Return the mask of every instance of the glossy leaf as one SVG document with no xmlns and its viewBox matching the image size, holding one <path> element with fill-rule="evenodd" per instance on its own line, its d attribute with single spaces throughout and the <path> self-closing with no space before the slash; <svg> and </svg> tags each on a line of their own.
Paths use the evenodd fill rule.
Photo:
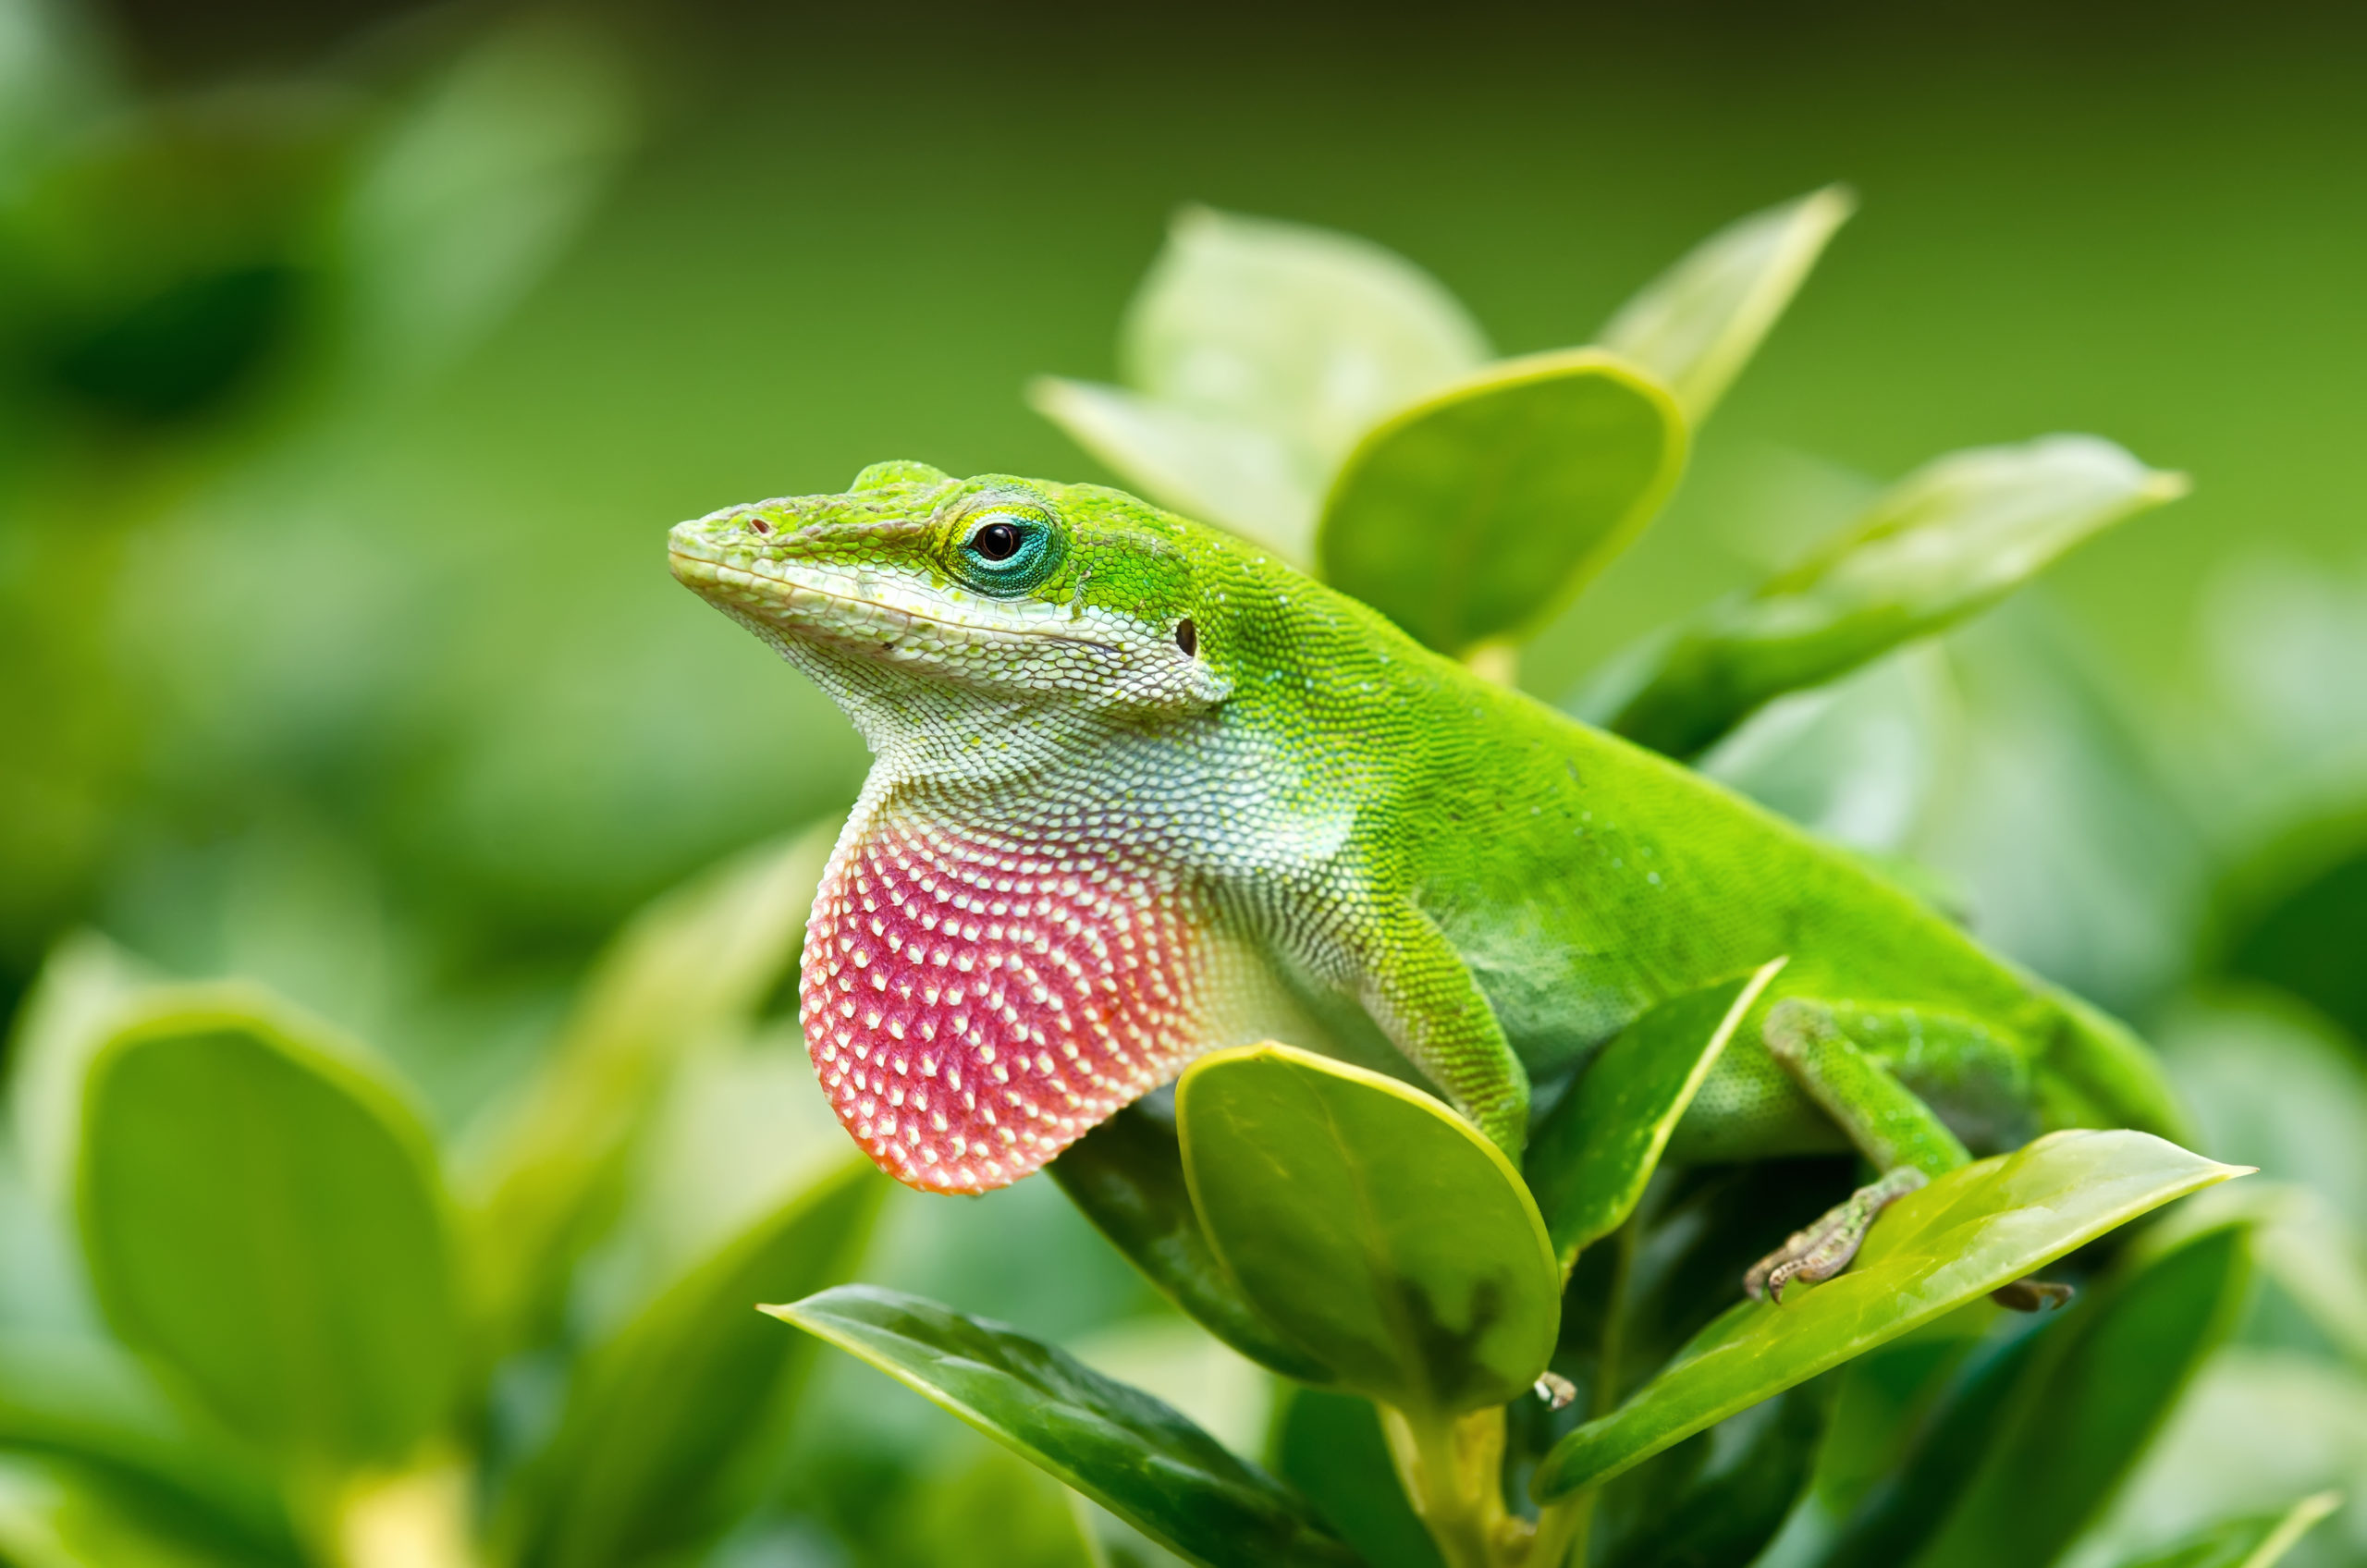
<svg viewBox="0 0 2367 1568">
<path fill-rule="evenodd" d="M 1221 1568 L 1267 1564 L 1354 1564 L 1356 1557 L 1328 1532 L 1300 1501 L 1166 1405 L 1140 1391 L 1097 1374 L 1063 1353 L 1000 1326 L 968 1317 L 920 1298 L 867 1286 L 842 1286 L 768 1311 L 877 1367 L 1192 1561 Z"/>
<path fill-rule="evenodd" d="M 1294 1392 L 1282 1415 L 1274 1439 L 1275 1462 L 1282 1477 L 1295 1488 L 1372 1568 L 1444 1568 L 1439 1549 L 1406 1499 L 1376 1406 L 1361 1397 L 1310 1388 Z"/>
<path fill-rule="evenodd" d="M 770 1441 L 804 1361 L 803 1342 L 765 1320 L 754 1307 L 767 1298 L 811 1293 L 846 1276 L 863 1247 L 889 1183 L 865 1160 L 854 1159 L 779 1206 L 683 1278 L 587 1357 L 575 1380 L 558 1432 L 527 1480 L 514 1560 L 529 1568 L 607 1568 L 691 1550 L 720 1533 L 751 1500 L 775 1446 Z"/>
<path fill-rule="evenodd" d="M 1728 1312 L 1694 1341 L 1673 1365 L 1613 1413 L 1576 1430 L 1548 1455 L 1532 1489 L 1548 1501 L 1611 1477 L 1722 1419 L 2031 1272 L 2086 1242 L 2178 1196 L 2242 1173 L 2141 1133 L 2073 1131 L 2050 1134 L 2015 1153 L 1979 1162 L 1940 1179 L 1886 1209 L 1850 1270 L 1780 1305 L 1746 1303 Z"/>
<path fill-rule="evenodd" d="M 2205 1355 L 2225 1338 L 2243 1303 L 2250 1272 L 2245 1227 L 2224 1226 L 2157 1255 L 2132 1257 L 2128 1273 L 2092 1292 L 2048 1345 L 2019 1398 L 2017 1417 L 1991 1448 L 1986 1462 L 1936 1539 L 1918 1561 L 1921 1568 L 1964 1568 L 1981 1563 L 2053 1562 L 2102 1513 L 2159 1429 Z"/>
<path fill-rule="evenodd" d="M 2079 544 L 2115 522 L 2184 494 L 2184 477 L 2148 469 L 2116 446 L 2093 437 L 2058 435 L 2019 446 L 1972 449 L 1934 460 L 1893 487 L 1842 537 L 1759 588 L 1718 603 L 1629 664 L 1630 690 L 1604 704 L 1613 730 L 1674 756 L 1694 756 L 1775 696 L 1834 680 L 1905 643 L 1935 632 L 1993 604 Z"/>
<path fill-rule="evenodd" d="M 1279 1332 L 1245 1297 L 1213 1253 L 1192 1203 L 1183 1166 L 1181 1145 L 1171 1109 L 1139 1100 L 1117 1113 L 1065 1151 L 1048 1169 L 1079 1210 L 1171 1300 L 1215 1336 L 1259 1365 L 1304 1382 L 1328 1381 L 1326 1367 Z"/>
<path fill-rule="evenodd" d="M 1536 1133 L 1526 1161 L 1528 1182 L 1565 1270 L 1584 1248 L 1617 1228 L 1636 1207 L 1676 1124 L 1748 1011 L 1783 964 L 1779 960 L 1748 975 L 1672 998 L 1640 1016 L 1601 1050 Z"/>
<path fill-rule="evenodd" d="M 1561 1274 L 1536 1206 L 1501 1150 L 1439 1101 L 1392 1078 L 1287 1047 L 1269 1044 L 1208 1054 L 1187 1070 L 1176 1093 L 1184 1165 L 1192 1197 L 1215 1253 L 1261 1315 L 1334 1373 L 1341 1385 L 1414 1414 L 1449 1415 L 1500 1403 L 1527 1392 L 1549 1360 L 1558 1323 Z"/>
<path fill-rule="evenodd" d="M 2322 1492 L 2301 1499 L 2287 1510 L 2224 1521 L 2204 1528 L 2166 1550 L 2125 1561 L 2121 1568 L 2274 1568 L 2310 1530 L 2343 1504 L 2340 1493 Z"/>
<path fill-rule="evenodd" d="M 1621 551 L 1661 508 L 1682 468 L 1687 443 L 1684 421 L 1667 393 L 1643 374 L 1606 353 L 1588 349 L 1504 361 L 1395 415 L 1366 435 L 1343 464 L 1326 498 L 1316 541 L 1319 572 L 1328 582 L 1369 603 L 1431 647 L 1452 655 L 1534 628 Z"/>
<path fill-rule="evenodd" d="M 1697 424 L 1709 413 L 1787 306 L 1834 234 L 1854 211 L 1854 198 L 1842 187 L 1828 187 L 1732 223 L 1704 241 L 1622 307 L 1598 336 L 1599 343 L 1651 374 L 1671 390 L 1688 420 Z"/>
<path fill-rule="evenodd" d="M 1294 565 L 1304 567 L 1311 560 L 1316 515 L 1328 468 L 1277 432 L 1113 386 L 1045 376 L 1029 386 L 1030 404 L 1147 497 L 1196 521 L 1221 527 L 1272 548 Z"/>
<path fill-rule="evenodd" d="M 1632 1470 L 1606 1489 L 1596 1517 L 1597 1552 L 1592 1561 L 1605 1568 L 1745 1568 L 1773 1538 L 1810 1478 L 1832 1407 L 1831 1378 L 1795 1387 L 1687 1439 Z"/>
<path fill-rule="evenodd" d="M 163 993 L 101 1049 L 90 1069 L 78 1194 L 83 1248 L 94 1292 L 119 1336 L 160 1363 L 223 1424 L 289 1462 L 337 1467 L 399 1463 L 443 1424 L 457 1390 L 461 1333 L 445 1201 L 425 1129 L 395 1094 L 306 1025 L 252 993 L 227 987 Z"/>
<path fill-rule="evenodd" d="M 1122 379 L 1164 403 L 1278 435 L 1303 456 L 1318 481 L 1378 421 L 1480 365 L 1490 356 L 1484 336 L 1453 295 L 1410 262 L 1367 240 L 1311 227 L 1188 207 L 1176 214 L 1166 247 L 1147 276 L 1121 330 Z"/>
<path fill-rule="evenodd" d="M 687 1051 L 744 1029 L 795 953 L 836 828 L 833 823 L 745 853 L 658 900 L 636 916 L 598 961 L 563 1037 L 477 1177 L 472 1241 L 474 1286 L 499 1347 L 547 1329 L 571 1266 L 615 1207 L 627 1157 L 675 1062 Z"/>
</svg>

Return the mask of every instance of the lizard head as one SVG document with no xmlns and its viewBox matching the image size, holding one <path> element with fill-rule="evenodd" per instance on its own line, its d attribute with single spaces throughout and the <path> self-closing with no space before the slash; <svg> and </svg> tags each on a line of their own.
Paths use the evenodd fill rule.
<svg viewBox="0 0 2367 1568">
<path fill-rule="evenodd" d="M 674 576 L 813 674 L 878 744 L 921 714 L 958 722 L 967 709 L 1011 718 L 1018 709 L 1142 717 L 1205 711 L 1231 688 L 1194 612 L 1220 545 L 1202 529 L 1111 490 L 992 475 L 959 480 L 917 462 L 882 462 L 863 470 L 847 493 L 777 499 L 730 508 L 674 527 L 668 541 Z"/>
</svg>

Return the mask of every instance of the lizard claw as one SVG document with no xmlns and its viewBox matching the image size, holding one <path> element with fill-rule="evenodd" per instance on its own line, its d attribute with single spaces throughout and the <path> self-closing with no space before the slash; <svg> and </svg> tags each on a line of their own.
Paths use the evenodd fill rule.
<svg viewBox="0 0 2367 1568">
<path fill-rule="evenodd" d="M 1753 1265 L 1745 1277 L 1744 1287 L 1750 1299 L 1782 1302 L 1784 1291 L 1794 1280 L 1818 1283 L 1840 1273 L 1853 1261 L 1876 1217 L 1894 1201 L 1925 1185 L 1928 1179 L 1918 1167 L 1902 1166 L 1856 1193 L 1807 1227 L 1790 1236 L 1783 1246 Z"/>
</svg>

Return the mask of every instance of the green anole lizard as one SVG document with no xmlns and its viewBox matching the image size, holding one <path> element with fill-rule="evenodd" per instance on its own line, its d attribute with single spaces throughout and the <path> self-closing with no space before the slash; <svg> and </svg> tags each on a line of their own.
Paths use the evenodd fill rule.
<svg viewBox="0 0 2367 1568">
<path fill-rule="evenodd" d="M 1681 766 L 1583 725 L 1423 648 L 1377 613 L 1232 538 L 1108 489 L 992 476 L 958 480 L 916 462 L 866 468 L 849 492 L 736 506 L 671 531 L 674 574 L 805 670 L 852 717 L 877 758 L 819 889 L 802 959 L 801 1018 L 816 1069 L 840 1120 L 884 1170 L 928 1191 L 975 1192 L 1014 1182 L 1207 1049 L 1275 1036 L 1369 1062 L 1394 1053 L 1517 1160 L 1529 1125 L 1532 1084 L 1560 1081 L 1646 1010 L 1781 957 L 1788 960 L 1706 1082 L 1669 1146 L 1672 1160 L 1748 1159 L 1855 1146 L 1885 1177 L 1752 1271 L 1753 1291 L 1839 1271 L 1888 1195 L 2056 1126 L 2131 1126 L 2177 1136 L 2181 1117 L 2144 1047 L 2101 1013 L 2014 968 L 1857 861 Z"/>
</svg>

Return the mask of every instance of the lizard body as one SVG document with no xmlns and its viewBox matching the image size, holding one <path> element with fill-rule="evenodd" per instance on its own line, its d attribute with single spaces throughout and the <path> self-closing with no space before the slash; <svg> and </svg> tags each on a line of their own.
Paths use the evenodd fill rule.
<svg viewBox="0 0 2367 1568">
<path fill-rule="evenodd" d="M 2004 962 L 1857 860 L 1685 768 L 1483 680 L 1252 546 L 1110 490 L 881 463 L 846 493 L 737 506 L 672 531 L 674 572 L 814 677 L 857 723 L 877 759 L 818 894 L 802 967 L 802 1016 L 817 1070 L 842 1121 L 885 1170 L 926 1190 L 975 1192 L 1017 1180 L 1206 1049 L 1274 1035 L 1419 1074 L 1516 1158 L 1528 1127 L 1532 1083 L 1555 1084 L 1649 1008 L 1784 956 L 1789 960 L 1680 1124 L 1671 1158 L 1749 1158 L 1858 1145 L 1878 1167 L 1936 1170 L 2060 1125 L 2130 1125 L 2175 1134 L 2179 1115 L 2144 1048 L 2116 1023 Z"/>
</svg>

